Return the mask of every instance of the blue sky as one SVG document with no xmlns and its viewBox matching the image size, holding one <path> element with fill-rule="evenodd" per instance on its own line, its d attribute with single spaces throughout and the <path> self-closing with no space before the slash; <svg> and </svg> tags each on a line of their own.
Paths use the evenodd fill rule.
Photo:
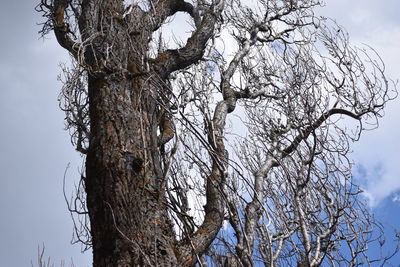
<svg viewBox="0 0 400 267">
<path fill-rule="evenodd" d="M 82 163 L 81 159 L 70 144 L 68 133 L 63 130 L 63 113 L 59 110 L 57 99 L 61 84 L 57 82 L 58 64 L 69 60 L 66 52 L 57 45 L 53 37 L 49 35 L 47 40 L 39 40 L 37 23 L 41 21 L 39 15 L 34 12 L 35 1 L 24 0 L 14 1 L 0 1 L 0 24 L 2 35 L 0 54 L 0 121 L 1 125 L 0 140 L 0 208 L 2 212 L 0 223 L 0 265 L 12 267 L 29 266 L 31 260 L 36 260 L 37 246 L 45 243 L 47 256 L 51 256 L 57 267 L 63 259 L 68 264 L 72 259 L 76 266 L 91 266 L 91 253 L 80 254 L 80 245 L 70 245 L 72 233 L 72 224 L 62 196 L 62 177 L 67 164 L 72 163 L 67 177 L 70 187 L 79 176 L 78 171 Z M 354 152 L 352 157 L 357 165 L 356 177 L 364 188 L 372 210 L 382 221 L 398 227 L 400 206 L 400 155 L 400 143 L 398 139 L 400 130 L 400 98 L 388 105 L 385 117 L 381 120 L 379 129 L 364 133 L 360 141 L 353 146 Z M 385 61 L 388 75 L 394 79 L 400 78 L 400 55 L 399 51 L 400 37 L 400 20 L 398 14 L 400 4 L 398 0 L 371 0 L 326 0 L 327 5 L 320 13 L 334 18 L 349 31 L 353 43 L 358 44 L 367 43 L 376 49 Z"/>
</svg>

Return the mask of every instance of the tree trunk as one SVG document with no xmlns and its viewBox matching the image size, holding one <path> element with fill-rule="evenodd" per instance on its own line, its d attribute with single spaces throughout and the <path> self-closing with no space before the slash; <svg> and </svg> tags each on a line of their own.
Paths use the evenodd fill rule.
<svg viewBox="0 0 400 267">
<path fill-rule="evenodd" d="M 87 81 L 90 126 L 89 145 L 87 150 L 85 188 L 87 195 L 87 207 L 90 219 L 93 251 L 93 263 L 94 267 L 125 266 L 191 266 L 204 254 L 222 226 L 224 216 L 223 199 L 220 193 L 223 189 L 226 165 L 225 149 L 223 143 L 223 132 L 227 110 L 226 104 L 222 101 L 215 115 L 214 129 L 209 132 L 209 137 L 219 145 L 209 154 L 213 159 L 212 172 L 207 182 L 204 222 L 191 236 L 178 242 L 168 212 L 163 169 L 160 160 L 163 145 L 175 135 L 169 113 L 162 114 L 166 107 L 157 101 L 167 102 L 170 92 L 166 85 L 171 73 L 194 64 L 203 57 L 207 43 L 213 35 L 215 26 L 224 6 L 224 0 L 215 1 L 205 10 L 200 10 L 190 3 L 182 0 L 169 0 L 151 1 L 147 9 L 138 4 L 127 5 L 121 0 L 86 0 L 79 2 L 63 0 L 46 1 L 42 0 L 40 6 L 49 21 L 43 25 L 44 30 L 53 29 L 59 44 L 69 51 L 78 64 L 80 73 Z M 193 18 L 196 27 L 185 46 L 175 49 L 160 50 L 154 54 L 154 34 L 167 19 L 178 12 L 186 12 Z M 85 82 L 76 86 L 87 86 Z"/>
<path fill-rule="evenodd" d="M 111 266 L 177 266 L 177 261 L 173 249 L 175 241 L 174 232 L 167 213 L 163 178 L 157 145 L 158 112 L 154 94 L 155 89 L 151 81 L 138 78 L 130 79 L 119 77 L 107 78 L 89 77 L 89 88 L 91 131 L 89 151 L 87 155 L 86 168 L 86 187 L 94 254 L 93 263 L 94 267 Z"/>
</svg>

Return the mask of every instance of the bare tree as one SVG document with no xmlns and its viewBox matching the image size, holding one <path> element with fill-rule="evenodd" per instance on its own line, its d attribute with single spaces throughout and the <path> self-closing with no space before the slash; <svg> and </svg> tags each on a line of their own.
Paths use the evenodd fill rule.
<svg viewBox="0 0 400 267">
<path fill-rule="evenodd" d="M 42 246 L 38 246 L 37 253 L 37 262 L 35 262 L 35 265 L 31 260 L 31 267 L 52 267 L 56 266 L 51 262 L 51 260 L 49 256 L 46 260 L 45 255 L 45 248 L 44 243 Z M 61 267 L 67 266 L 65 264 L 65 261 L 61 261 L 60 265 L 57 265 Z M 69 266 L 71 267 L 75 267 L 74 263 L 72 261 Z"/>
<path fill-rule="evenodd" d="M 61 108 L 66 112 L 66 124 L 77 150 L 86 156 L 86 166 L 76 197 L 69 205 L 70 211 L 85 219 L 75 220 L 82 225 L 75 228 L 77 240 L 93 248 L 94 266 L 283 266 L 318 266 L 322 264 L 353 266 L 370 264 L 378 259 L 368 257 L 367 249 L 370 242 L 381 243 L 380 226 L 368 212 L 359 196 L 361 189 L 352 182 L 352 162 L 348 157 L 351 142 L 358 140 L 362 131 L 376 127 L 386 102 L 396 96 L 395 85 L 390 84 L 384 73 L 384 65 L 373 49 L 351 47 L 346 31 L 333 21 L 316 15 L 314 9 L 322 4 L 317 0 L 269 0 L 247 1 L 201 0 L 195 1 L 173 0 L 136 1 L 108 0 L 42 0 L 36 9 L 46 18 L 41 34 L 54 32 L 57 40 L 72 56 L 72 66 L 63 66 L 61 79 L 64 84 L 60 97 Z M 191 36 L 176 48 L 168 47 L 161 34 L 166 24 L 181 12 L 190 16 Z M 382 255 L 378 260 L 386 261 L 392 255 Z"/>
</svg>

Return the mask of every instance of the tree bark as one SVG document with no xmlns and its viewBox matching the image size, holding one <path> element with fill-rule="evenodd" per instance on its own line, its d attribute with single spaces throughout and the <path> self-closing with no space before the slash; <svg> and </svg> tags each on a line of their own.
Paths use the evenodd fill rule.
<svg viewBox="0 0 400 267">
<path fill-rule="evenodd" d="M 86 164 L 86 188 L 92 235 L 94 259 L 92 264 L 97 267 L 106 266 L 177 266 L 176 257 L 173 250 L 174 242 L 174 232 L 167 213 L 163 179 L 157 145 L 157 107 L 154 99 L 151 94 L 155 89 L 149 84 L 140 79 L 132 79 L 103 78 L 89 77 L 89 88 L 91 128 L 90 144 Z"/>
</svg>

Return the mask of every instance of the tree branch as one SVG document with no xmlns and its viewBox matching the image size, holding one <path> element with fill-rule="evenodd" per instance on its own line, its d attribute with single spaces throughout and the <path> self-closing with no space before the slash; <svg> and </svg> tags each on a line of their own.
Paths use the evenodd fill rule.
<svg viewBox="0 0 400 267">
<path fill-rule="evenodd" d="M 361 120 L 361 116 L 365 114 L 365 112 L 359 114 L 355 114 L 347 110 L 338 108 L 333 108 L 328 111 L 322 114 L 313 124 L 309 126 L 298 135 L 297 135 L 289 146 L 283 150 L 283 155 L 284 157 L 292 152 L 297 148 L 301 141 L 305 140 L 309 135 L 310 133 L 316 129 L 331 116 L 337 114 L 341 114 L 346 115 L 353 118 L 357 120 Z"/>
<path fill-rule="evenodd" d="M 200 16 L 198 11 L 192 4 L 187 2 L 183 0 L 160 0 L 155 3 L 151 3 L 151 10 L 147 14 L 146 20 L 150 21 L 151 29 L 152 31 L 156 31 L 165 21 L 168 17 L 172 16 L 178 12 L 185 12 L 189 14 L 193 19 L 197 28 L 200 22 Z"/>
<path fill-rule="evenodd" d="M 208 41 L 213 35 L 218 18 L 223 10 L 224 0 L 216 0 L 214 4 L 210 7 L 199 24 L 195 31 L 194 31 L 184 47 L 179 49 L 169 50 L 159 55 L 156 59 L 152 60 L 153 66 L 162 77 L 166 77 L 174 71 L 185 68 L 195 63 L 202 58 Z M 181 7 L 188 6 L 187 3 Z"/>
<path fill-rule="evenodd" d="M 159 124 L 160 128 L 160 134 L 158 137 L 158 146 L 162 146 L 168 142 L 174 137 L 175 133 L 175 126 L 173 122 L 172 115 L 170 111 L 164 110 L 162 115 L 161 116 L 161 120 Z"/>
<path fill-rule="evenodd" d="M 214 151 L 209 151 L 213 161 L 211 173 L 207 178 L 206 193 L 205 217 L 203 222 L 197 231 L 191 236 L 179 245 L 180 259 L 184 266 L 190 266 L 197 257 L 203 255 L 212 242 L 215 238 L 222 226 L 224 218 L 224 195 L 223 191 L 227 169 L 228 158 L 223 139 L 223 133 L 225 125 L 226 117 L 228 113 L 228 104 L 223 99 L 216 106 L 211 127 L 208 130 L 208 138 Z"/>
<path fill-rule="evenodd" d="M 77 49 L 80 45 L 72 39 L 69 34 L 72 32 L 69 27 L 68 23 L 65 22 L 65 13 L 68 6 L 68 0 L 54 0 L 52 12 L 52 19 L 54 28 L 54 32 L 57 40 L 60 45 L 67 50 L 77 59 Z"/>
</svg>

